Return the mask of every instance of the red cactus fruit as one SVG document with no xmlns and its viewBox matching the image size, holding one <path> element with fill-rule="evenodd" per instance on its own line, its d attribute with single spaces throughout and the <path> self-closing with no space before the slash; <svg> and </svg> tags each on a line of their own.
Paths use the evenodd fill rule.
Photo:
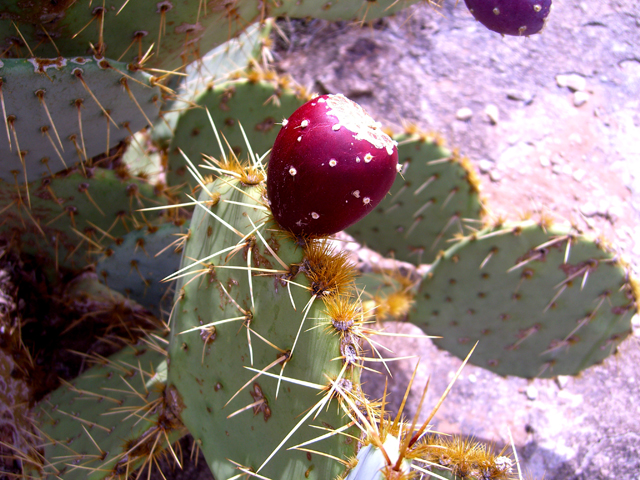
<svg viewBox="0 0 640 480">
<path fill-rule="evenodd" d="M 503 35 L 526 36 L 538 33 L 543 29 L 551 8 L 552 0 L 465 0 L 466 5 L 474 17 L 487 28 Z"/>
<path fill-rule="evenodd" d="M 284 121 L 271 152 L 267 173 L 267 194 L 272 212 L 277 222 L 284 228 L 298 235 L 330 235 L 340 231 L 358 221 L 373 209 L 388 192 L 397 174 L 398 156 L 396 144 L 365 111 L 362 107 L 341 95 L 324 95 L 315 98 L 303 105 Z"/>
</svg>

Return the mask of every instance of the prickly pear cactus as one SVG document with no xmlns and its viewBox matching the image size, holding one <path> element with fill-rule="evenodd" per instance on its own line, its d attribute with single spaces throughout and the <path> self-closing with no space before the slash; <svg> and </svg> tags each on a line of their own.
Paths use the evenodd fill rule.
<svg viewBox="0 0 640 480">
<path fill-rule="evenodd" d="M 0 232 L 3 237 L 15 243 L 23 253 L 34 255 L 42 259 L 47 270 L 51 273 L 58 272 L 62 269 L 78 270 L 96 261 L 96 253 L 101 254 L 105 244 L 118 240 L 128 232 L 162 220 L 159 212 L 138 212 L 139 209 L 167 203 L 162 190 L 158 191 L 142 180 L 130 177 L 126 169 L 116 171 L 97 168 L 84 170 L 70 170 L 28 185 L 24 188 L 0 181 L 0 208 L 3 212 L 3 221 Z"/>
<path fill-rule="evenodd" d="M 132 71 L 122 62 L 80 56 L 68 59 L 60 57 L 53 60 L 40 58 L 0 60 L 0 89 L 5 130 L 0 137 L 0 179 L 12 183 L 33 181 L 71 167 L 78 163 L 89 162 L 98 154 L 108 154 L 112 147 L 157 119 L 161 100 L 160 89 L 153 85 L 152 76 L 141 71 Z"/>
<path fill-rule="evenodd" d="M 67 479 L 97 479 L 104 478 L 125 479 L 138 468 L 153 469 L 158 458 L 162 452 L 186 433 L 177 416 L 181 408 L 176 392 L 165 387 L 166 369 L 165 354 L 155 349 L 160 347 L 144 344 L 135 346 L 131 345 L 109 359 L 97 357 L 88 359 L 96 364 L 72 383 L 63 385 L 37 406 L 36 424 L 41 436 L 46 442 L 42 447 L 44 462 L 41 473 Z"/>
<path fill-rule="evenodd" d="M 389 15 L 415 2 L 380 1 L 372 2 L 351 1 L 329 2 L 322 0 L 299 2 L 287 1 L 274 5 L 251 0 L 244 0 L 228 3 L 187 2 L 181 3 L 169 0 L 139 0 L 135 1 L 105 0 L 97 5 L 89 1 L 61 2 L 54 5 L 38 2 L 31 8 L 25 8 L 18 2 L 5 2 L 0 9 L 0 44 L 5 55 L 21 57 L 31 54 L 42 58 L 71 57 L 89 54 L 171 71 L 200 58 L 202 54 L 238 35 L 249 25 L 271 16 L 312 17 L 330 20 L 369 20 Z"/>
<path fill-rule="evenodd" d="M 351 289 L 353 273 L 344 256 L 334 254 L 325 243 L 301 243 L 274 226 L 262 198 L 264 184 L 260 181 L 247 184 L 248 174 L 244 179 L 229 175 L 203 187 L 191 224 L 190 235 L 186 243 L 171 324 L 169 383 L 181 393 L 185 406 L 181 418 L 200 446 L 216 478 L 227 478 L 245 471 L 271 478 L 333 479 L 344 470 L 344 465 L 335 459 L 354 455 L 357 441 L 347 435 L 343 395 L 357 395 L 359 391 L 360 338 L 358 328 L 362 323 L 362 309 Z"/>
<path fill-rule="evenodd" d="M 107 285 L 139 303 L 148 307 L 157 316 L 162 317 L 163 310 L 170 311 L 172 296 L 170 285 L 161 281 L 179 268 L 186 227 L 181 227 L 171 224 L 131 231 L 117 241 L 106 246 L 95 267 L 98 277 Z"/>
<path fill-rule="evenodd" d="M 477 219 L 483 216 L 484 210 L 479 197 L 479 183 L 477 175 L 467 159 L 445 147 L 442 139 L 437 136 L 417 133 L 408 133 L 393 137 L 398 143 L 399 164 L 403 166 L 388 195 L 370 214 L 346 231 L 368 247 L 399 260 L 416 264 L 432 262 L 440 250 L 446 248 L 447 240 L 462 232 L 462 219 Z"/>
<path fill-rule="evenodd" d="M 468 236 L 441 254 L 423 280 L 415 300 L 415 310 L 409 319 L 432 335 L 443 336 L 434 343 L 462 358 L 475 342 L 479 343 L 470 361 L 501 375 L 516 375 L 529 378 L 576 374 L 613 353 L 617 345 L 630 333 L 630 320 L 637 310 L 638 287 L 630 278 L 628 269 L 606 245 L 579 235 L 570 228 L 528 221 L 524 223 L 497 225 Z"/>
<path fill-rule="evenodd" d="M 245 135 L 250 138 L 253 150 L 260 155 L 264 154 L 271 148 L 279 130 L 279 124 L 308 99 L 308 94 L 302 89 L 298 87 L 287 77 L 280 77 L 270 72 L 252 71 L 235 80 L 225 82 L 210 89 L 197 96 L 193 102 L 198 108 L 194 108 L 182 114 L 179 118 L 169 151 L 167 182 L 171 185 L 187 184 L 191 188 L 197 184 L 187 170 L 183 154 L 196 165 L 202 164 L 201 158 L 203 154 L 220 159 L 225 153 L 219 149 L 216 139 L 212 132 L 212 121 L 219 130 L 223 146 L 227 143 L 237 156 L 246 155 L 246 144 Z M 202 174 L 211 175 L 216 171 L 201 169 Z"/>
</svg>

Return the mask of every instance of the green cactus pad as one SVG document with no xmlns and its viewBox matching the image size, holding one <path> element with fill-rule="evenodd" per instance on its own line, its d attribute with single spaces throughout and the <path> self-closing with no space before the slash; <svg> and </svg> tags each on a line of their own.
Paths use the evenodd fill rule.
<svg viewBox="0 0 640 480">
<path fill-rule="evenodd" d="M 36 406 L 34 423 L 40 434 L 44 462 L 41 473 L 43 478 L 62 478 L 66 480 L 111 478 L 125 480 L 137 468 L 146 463 L 145 468 L 153 469 L 150 456 L 158 457 L 160 453 L 186 433 L 177 417 L 181 407 L 174 392 L 166 386 L 166 356 L 157 345 L 142 342 L 138 345 L 129 345 L 108 359 L 101 357 L 90 359 L 95 365 L 69 384 L 65 383 Z"/>
<path fill-rule="evenodd" d="M 190 235 L 183 255 L 183 269 L 190 274 L 182 278 L 176 288 L 176 302 L 170 322 L 172 327 L 169 380 L 182 394 L 185 405 L 181 418 L 198 443 L 216 478 L 225 479 L 241 473 L 237 464 L 272 479 L 333 479 L 345 469 L 342 464 L 323 455 L 289 448 L 324 435 L 350 422 L 335 399 L 323 407 L 316 418 L 305 418 L 326 395 L 319 390 L 283 381 L 278 390 L 278 376 L 289 351 L 294 350 L 284 369 L 284 377 L 331 387 L 330 379 L 335 380 L 343 367 L 341 347 L 353 341 L 335 333 L 321 298 L 316 298 L 305 317 L 304 309 L 313 295 L 305 288 L 287 284 L 287 278 L 301 285 L 310 285 L 300 271 L 311 268 L 311 260 L 303 261 L 304 250 L 292 239 L 265 222 L 269 214 L 260 201 L 264 185 L 244 186 L 239 180 L 224 177 L 207 186 L 193 215 Z M 304 447 L 345 459 L 355 453 L 356 440 L 339 434 Z M 349 362 L 340 384 L 354 392 L 358 391 L 359 366 Z M 285 446 L 260 470 L 261 466 L 282 441 Z M 265 246 L 257 231 L 285 265 L 281 264 Z M 265 374 L 252 378 L 256 373 L 247 369 L 253 365 L 256 370 L 268 369 Z M 285 442 L 286 437 L 300 421 L 304 425 Z M 252 269 L 251 276 L 246 269 L 249 264 Z"/>
<path fill-rule="evenodd" d="M 161 120 L 156 123 L 151 133 L 151 139 L 155 145 L 162 149 L 168 149 L 174 134 L 177 122 L 185 109 L 189 109 L 203 91 L 210 89 L 214 82 L 225 82 L 248 68 L 254 61 L 259 64 L 266 63 L 264 56 L 268 54 L 269 36 L 274 23 L 272 19 L 263 23 L 251 25 L 240 35 L 215 48 L 202 57 L 202 59 L 187 66 L 186 71 L 187 76 L 174 79 L 169 85 L 173 88 L 172 82 L 179 83 L 176 89 L 176 97 L 167 101 Z"/>
<path fill-rule="evenodd" d="M 399 162 L 403 167 L 388 195 L 369 215 L 348 229 L 348 233 L 367 246 L 384 254 L 391 254 L 395 259 L 416 264 L 432 262 L 440 250 L 447 248 L 447 240 L 462 232 L 462 219 L 477 219 L 482 216 L 483 208 L 479 200 L 477 176 L 466 159 L 444 147 L 440 139 L 414 134 L 393 137 L 398 143 Z"/>
<path fill-rule="evenodd" d="M 125 138 L 152 122 L 158 117 L 160 92 L 151 82 L 151 76 L 141 71 L 129 71 L 126 64 L 109 60 L 96 61 L 93 57 L 60 58 L 54 59 L 5 59 L 0 61 L 0 71 L 3 112 L 8 120 L 2 126 L 0 137 L 0 179 L 13 183 L 37 180 L 106 152 Z"/>
<path fill-rule="evenodd" d="M 423 281 L 416 299 L 416 309 L 409 319 L 429 334 L 442 336 L 434 342 L 462 359 L 477 340 L 479 344 L 469 361 L 502 375 L 515 375 L 528 378 L 575 374 L 615 352 L 616 346 L 630 333 L 630 320 L 636 311 L 637 288 L 629 278 L 628 269 L 602 243 L 578 235 L 569 228 L 541 225 L 531 221 L 519 224 L 510 224 L 483 230 L 461 241 L 441 255 Z"/>
<path fill-rule="evenodd" d="M 229 3 L 177 2 L 170 0 L 139 0 L 133 1 L 107 0 L 103 2 L 61 2 L 54 6 L 36 4 L 36 8 L 26 9 L 18 2 L 3 5 L 0 23 L 0 44 L 7 55 L 24 57 L 30 54 L 12 23 L 17 25 L 22 37 L 38 57 L 55 57 L 61 55 L 68 57 L 95 54 L 121 60 L 127 63 L 138 63 L 145 56 L 144 66 L 173 70 L 200 58 L 202 54 L 241 32 L 249 25 L 263 16 L 256 0 Z"/>
<path fill-rule="evenodd" d="M 187 183 L 191 189 L 196 183 L 187 172 L 186 163 L 180 149 L 196 165 L 201 164 L 202 153 L 219 159 L 222 155 L 205 108 L 209 111 L 216 127 L 239 158 L 241 154 L 247 155 L 247 146 L 239 126 L 240 124 L 250 139 L 253 151 L 258 155 L 262 155 L 270 149 L 280 129 L 279 124 L 306 101 L 306 94 L 300 90 L 293 90 L 290 79 L 256 72 L 248 74 L 250 78 L 244 78 L 221 84 L 201 94 L 193 102 L 200 107 L 186 111 L 179 119 L 169 151 L 169 171 L 167 175 L 168 185 L 179 185 Z M 213 171 L 202 169 L 201 173 L 211 175 Z M 228 148 L 222 139 L 224 149 Z"/>
<path fill-rule="evenodd" d="M 102 254 L 102 244 L 117 241 L 127 233 L 157 221 L 158 212 L 137 212 L 138 209 L 166 203 L 166 199 L 150 185 L 138 179 L 130 178 L 125 170 L 114 171 L 97 168 L 86 169 L 87 177 L 80 171 L 69 171 L 28 185 L 29 198 L 26 189 L 0 181 L 0 209 L 3 219 L 0 229 L 0 235 L 16 243 L 22 252 L 41 258 L 47 271 L 56 272 L 62 269 L 78 270 L 95 261 L 95 253 Z"/>
<path fill-rule="evenodd" d="M 179 268 L 182 249 L 180 239 L 186 228 L 168 224 L 157 228 L 136 230 L 129 233 L 116 243 L 106 246 L 105 253 L 96 265 L 96 271 L 100 279 L 107 285 L 148 308 L 159 317 L 163 310 L 169 312 L 173 295 L 168 293 L 170 285 L 160 281 Z"/>
</svg>

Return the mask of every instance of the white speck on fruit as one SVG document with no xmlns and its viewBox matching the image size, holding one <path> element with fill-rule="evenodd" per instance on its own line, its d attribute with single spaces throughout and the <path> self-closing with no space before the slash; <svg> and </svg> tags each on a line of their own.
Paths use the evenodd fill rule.
<svg viewBox="0 0 640 480">
<path fill-rule="evenodd" d="M 333 131 L 339 131 L 341 127 L 342 126 L 338 123 L 339 124 L 334 124 L 332 128 Z"/>
<path fill-rule="evenodd" d="M 299 136 L 297 139 L 298 142 L 301 142 L 302 138 L 302 136 Z"/>
<path fill-rule="evenodd" d="M 309 120 L 305 119 L 303 120 L 302 121 L 300 125 L 301 128 L 306 128 L 309 124 Z"/>
<path fill-rule="evenodd" d="M 380 123 L 375 121 L 361 106 L 348 99 L 344 95 L 338 94 L 325 97 L 329 108 L 327 115 L 335 116 L 338 120 L 338 125 L 342 126 L 354 133 L 355 140 L 366 140 L 374 147 L 380 149 L 385 148 L 389 156 L 392 155 L 396 144 L 389 136 L 382 131 Z"/>
<path fill-rule="evenodd" d="M 297 170 L 293 167 L 292 166 L 289 170 L 289 174 L 292 176 L 295 176 L 297 174 Z"/>
<path fill-rule="evenodd" d="M 361 160 L 360 157 L 356 157 L 356 163 L 360 163 Z"/>
<path fill-rule="evenodd" d="M 498 7 L 496 7 L 493 9 L 493 13 L 496 15 L 499 15 L 500 13 L 500 11 Z"/>
<path fill-rule="evenodd" d="M 318 98 L 318 103 L 325 103 L 325 99 L 324 98 L 320 98 L 319 100 Z"/>
<path fill-rule="evenodd" d="M 313 219 L 317 219 L 319 218 L 319 214 L 315 213 L 317 212 L 312 212 L 311 215 Z"/>
<path fill-rule="evenodd" d="M 535 12 L 540 12 L 542 8 L 540 4 L 535 4 L 534 3 L 533 8 Z"/>
<path fill-rule="evenodd" d="M 358 190 L 354 190 L 352 193 L 352 195 L 356 198 L 360 198 L 360 191 Z"/>
<path fill-rule="evenodd" d="M 283 119 L 282 121 L 282 125 L 283 127 L 287 126 L 288 122 L 288 119 Z"/>
<path fill-rule="evenodd" d="M 367 153 L 364 157 L 365 164 L 366 163 L 370 163 L 372 161 L 373 157 L 370 153 Z"/>
<path fill-rule="evenodd" d="M 370 198 L 368 197 L 364 197 L 363 199 L 363 203 L 364 205 L 368 205 L 370 202 Z"/>
<path fill-rule="evenodd" d="M 337 165 L 337 161 L 335 159 L 331 159 L 329 162 L 329 164 L 332 168 L 333 167 Z"/>
<path fill-rule="evenodd" d="M 525 30 L 526 32 L 527 27 L 528 26 L 524 25 L 520 27 L 519 27 L 518 31 L 520 35 L 524 34 Z"/>
</svg>

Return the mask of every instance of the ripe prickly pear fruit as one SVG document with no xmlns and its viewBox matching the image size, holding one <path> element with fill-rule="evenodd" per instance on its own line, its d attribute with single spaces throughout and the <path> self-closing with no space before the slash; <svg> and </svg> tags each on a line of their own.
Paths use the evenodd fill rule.
<svg viewBox="0 0 640 480">
<path fill-rule="evenodd" d="M 353 224 L 372 211 L 388 192 L 396 177 L 398 161 L 397 145 L 361 107 L 342 95 L 324 95 L 315 98 L 303 105 L 285 120 L 272 149 L 267 172 L 267 193 L 273 215 L 281 226 L 297 235 L 330 235 L 340 231 Z"/>
<path fill-rule="evenodd" d="M 538 33 L 543 29 L 551 8 L 552 0 L 465 0 L 466 5 L 474 17 L 487 28 L 503 35 L 526 36 Z"/>
</svg>

